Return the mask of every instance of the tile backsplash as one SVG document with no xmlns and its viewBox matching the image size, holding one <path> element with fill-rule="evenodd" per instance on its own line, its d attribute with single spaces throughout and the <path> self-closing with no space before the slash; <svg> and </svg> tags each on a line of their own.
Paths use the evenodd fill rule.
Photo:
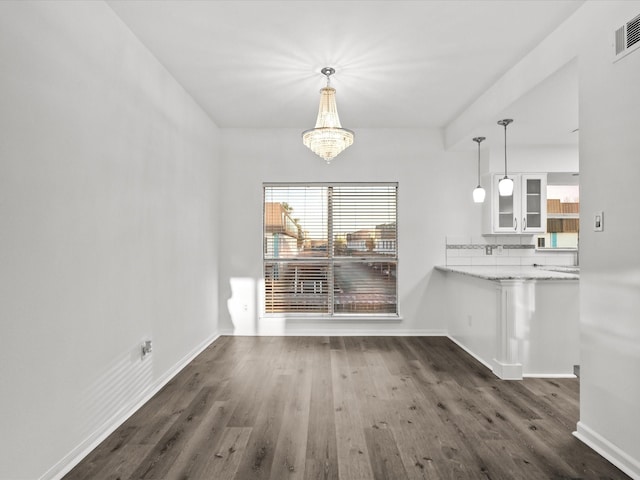
<svg viewBox="0 0 640 480">
<path fill-rule="evenodd" d="M 446 265 L 451 266 L 461 265 L 470 266 L 506 265 L 513 266 L 549 265 L 562 266 L 572 266 L 577 264 L 578 256 L 577 251 L 548 250 L 536 250 L 535 237 L 525 236 L 498 235 L 490 237 L 474 237 L 446 236 Z"/>
</svg>

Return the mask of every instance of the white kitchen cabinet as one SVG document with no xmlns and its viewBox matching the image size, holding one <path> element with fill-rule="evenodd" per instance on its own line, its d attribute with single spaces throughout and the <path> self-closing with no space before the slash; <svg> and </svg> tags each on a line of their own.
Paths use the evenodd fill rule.
<svg viewBox="0 0 640 480">
<path fill-rule="evenodd" d="M 514 190 L 512 196 L 499 196 L 498 184 L 505 174 L 492 174 L 484 178 L 484 185 L 488 187 L 488 197 L 483 210 L 483 234 L 537 234 L 546 232 L 546 173 L 529 174 L 522 173 L 508 175 L 514 182 Z"/>
</svg>

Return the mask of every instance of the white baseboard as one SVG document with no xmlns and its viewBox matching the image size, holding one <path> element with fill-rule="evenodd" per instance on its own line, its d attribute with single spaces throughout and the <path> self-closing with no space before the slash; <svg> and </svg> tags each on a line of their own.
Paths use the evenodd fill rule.
<svg viewBox="0 0 640 480">
<path fill-rule="evenodd" d="M 477 355 L 465 345 L 455 338 L 450 335 L 447 335 L 450 340 L 472 357 L 493 372 L 493 365 L 483 359 Z"/>
<path fill-rule="evenodd" d="M 138 399 L 133 399 L 132 404 L 128 409 L 121 411 L 108 420 L 100 427 L 40 477 L 39 480 L 59 480 L 72 469 L 85 457 L 138 410 L 196 357 L 217 339 L 221 335 L 215 334 L 202 342 L 194 349 L 186 355 L 169 370 L 143 392 Z"/>
<path fill-rule="evenodd" d="M 640 460 L 633 458 L 602 436 L 587 426 L 582 422 L 578 422 L 576 431 L 572 434 L 618 468 L 635 480 L 640 480 Z"/>
<path fill-rule="evenodd" d="M 264 330 L 254 333 L 237 333 L 233 331 L 225 331 L 220 335 L 245 336 L 394 336 L 398 337 L 405 336 L 447 336 L 446 330 L 418 330 L 394 331 L 375 329 L 343 329 L 321 328 L 310 328 L 308 329 L 298 329 L 285 331 L 273 330 Z"/>
<path fill-rule="evenodd" d="M 574 374 L 569 373 L 565 374 L 555 374 L 539 373 L 541 374 L 535 373 L 523 373 L 523 378 L 547 378 L 554 379 L 552 378 L 563 379 L 576 378 L 578 377 Z"/>
<path fill-rule="evenodd" d="M 509 364 L 501 362 L 496 359 L 493 359 L 493 371 L 496 376 L 503 380 L 522 380 L 523 376 L 523 368 L 522 364 L 518 363 Z"/>
</svg>

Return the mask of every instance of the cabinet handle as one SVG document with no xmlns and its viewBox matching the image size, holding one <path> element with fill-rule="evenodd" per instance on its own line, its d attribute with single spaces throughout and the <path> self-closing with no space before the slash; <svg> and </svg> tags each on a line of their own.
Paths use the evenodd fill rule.
<svg viewBox="0 0 640 480">
<path fill-rule="evenodd" d="M 514 231 L 517 231 L 517 219 L 518 218 L 514 217 Z"/>
<path fill-rule="evenodd" d="M 526 217 L 523 217 L 523 224 L 522 222 L 523 227 L 523 231 L 525 231 L 527 227 L 526 224 Z"/>
</svg>

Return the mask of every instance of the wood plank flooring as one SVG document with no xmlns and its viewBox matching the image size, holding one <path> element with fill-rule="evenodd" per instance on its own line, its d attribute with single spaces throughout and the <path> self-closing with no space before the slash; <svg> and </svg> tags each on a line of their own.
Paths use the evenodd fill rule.
<svg viewBox="0 0 640 480">
<path fill-rule="evenodd" d="M 577 379 L 502 381 L 445 337 L 221 337 L 63 478 L 67 480 L 106 479 L 184 480 L 387 479 L 480 479 L 484 480 L 543 479 L 628 479 L 626 475 L 572 436 L 578 419 L 579 384 Z"/>
</svg>

